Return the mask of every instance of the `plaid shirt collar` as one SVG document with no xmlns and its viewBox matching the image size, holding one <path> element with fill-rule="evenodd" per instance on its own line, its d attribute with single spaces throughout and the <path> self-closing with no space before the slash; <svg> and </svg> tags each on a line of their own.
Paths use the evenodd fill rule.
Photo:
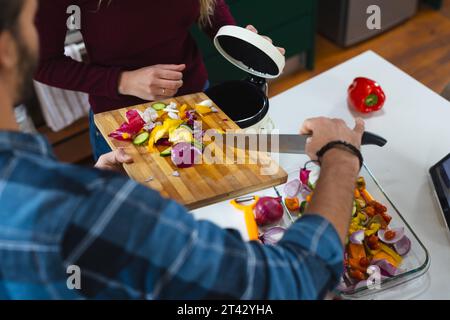
<svg viewBox="0 0 450 320">
<path fill-rule="evenodd" d="M 56 160 L 52 148 L 47 139 L 43 136 L 39 134 L 28 134 L 19 132 L 9 131 L 0 131 L 0 152 L 26 153 L 30 153 L 39 156 L 51 159 Z"/>
</svg>

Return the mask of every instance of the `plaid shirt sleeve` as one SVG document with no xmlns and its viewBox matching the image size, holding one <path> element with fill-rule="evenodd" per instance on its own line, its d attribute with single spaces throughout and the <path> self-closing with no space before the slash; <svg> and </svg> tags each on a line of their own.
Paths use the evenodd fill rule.
<svg viewBox="0 0 450 320">
<path fill-rule="evenodd" d="M 229 299 L 314 299 L 321 298 L 336 285 L 343 270 L 343 248 L 334 227 L 325 219 L 316 215 L 305 216 L 293 225 L 277 246 L 264 246 L 255 242 L 245 242 L 236 231 L 222 229 L 209 222 L 196 220 L 179 204 L 162 198 L 155 192 L 122 177 L 115 176 L 90 187 L 65 230 L 62 246 L 62 253 L 65 265 L 78 265 L 81 270 L 82 295 L 89 298 L 182 299 L 220 298 Z"/>
</svg>

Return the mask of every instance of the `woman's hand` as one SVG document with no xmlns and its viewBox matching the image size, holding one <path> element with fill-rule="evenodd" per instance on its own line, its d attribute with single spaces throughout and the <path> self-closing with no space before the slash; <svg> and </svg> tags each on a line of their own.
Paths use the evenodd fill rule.
<svg viewBox="0 0 450 320">
<path fill-rule="evenodd" d="M 257 34 L 258 34 L 258 30 L 252 25 L 249 25 L 245 28 L 247 29 Z M 277 48 L 283 56 L 284 54 L 285 56 L 285 52 L 286 52 L 284 48 L 278 47 Z M 273 43 L 271 38 L 270 40 L 270 38 L 266 36 L 261 36 L 271 43 Z"/>
<path fill-rule="evenodd" d="M 134 96 L 148 101 L 163 100 L 175 96 L 179 89 L 183 84 L 183 76 L 182 72 L 187 67 L 183 64 L 181 65 L 156 65 L 132 71 L 127 71 L 123 72 L 120 78 L 118 90 L 120 94 Z"/>
</svg>

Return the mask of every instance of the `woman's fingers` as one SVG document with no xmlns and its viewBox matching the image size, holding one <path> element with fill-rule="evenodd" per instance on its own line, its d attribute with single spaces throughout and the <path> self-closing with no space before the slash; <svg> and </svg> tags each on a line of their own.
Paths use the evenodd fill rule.
<svg viewBox="0 0 450 320">
<path fill-rule="evenodd" d="M 169 80 L 173 80 L 177 81 L 182 80 L 183 76 L 182 72 L 170 70 L 158 69 L 156 73 L 157 78 Z"/>
<path fill-rule="evenodd" d="M 262 36 L 264 39 L 271 43 L 273 43 L 272 39 L 266 36 Z"/>
<path fill-rule="evenodd" d="M 185 70 L 186 66 L 185 64 L 158 64 L 160 65 L 155 65 L 156 68 L 164 70 L 168 70 L 177 71 L 181 72 L 181 71 Z"/>
<path fill-rule="evenodd" d="M 245 28 L 247 29 L 257 34 L 258 34 L 258 30 L 252 25 L 249 25 Z M 283 56 L 286 52 L 284 48 L 278 47 L 277 48 Z M 273 44 L 273 40 L 269 37 L 265 36 L 261 36 L 268 41 L 272 44 Z"/>
<path fill-rule="evenodd" d="M 258 34 L 258 30 L 252 25 L 247 25 L 246 29 L 247 29 L 257 34 Z"/>
<path fill-rule="evenodd" d="M 169 89 L 173 90 L 177 90 L 182 87 L 183 83 L 183 81 L 181 80 L 173 80 L 159 79 L 155 79 L 153 83 L 153 86 L 161 88 Z"/>
<path fill-rule="evenodd" d="M 159 95 L 165 98 L 169 98 L 175 96 L 178 90 L 179 89 L 170 89 L 164 88 L 160 87 L 162 88 L 155 88 L 155 94 L 158 95 Z"/>
</svg>

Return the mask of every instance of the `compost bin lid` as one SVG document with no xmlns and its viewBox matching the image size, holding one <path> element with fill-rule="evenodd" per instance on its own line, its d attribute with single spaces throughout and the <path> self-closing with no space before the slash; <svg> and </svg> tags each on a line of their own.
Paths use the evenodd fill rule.
<svg viewBox="0 0 450 320">
<path fill-rule="evenodd" d="M 214 43 L 218 51 L 231 63 L 250 74 L 267 79 L 276 78 L 281 75 L 285 65 L 285 58 L 275 46 L 261 36 L 245 28 L 234 26 L 223 26 L 218 32 L 214 39 Z"/>
</svg>

